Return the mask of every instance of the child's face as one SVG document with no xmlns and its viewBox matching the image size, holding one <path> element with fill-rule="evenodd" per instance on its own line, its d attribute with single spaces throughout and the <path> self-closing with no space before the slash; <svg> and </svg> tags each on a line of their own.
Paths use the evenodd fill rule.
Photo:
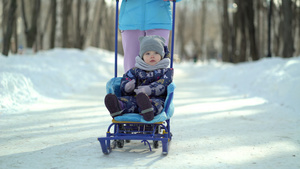
<svg viewBox="0 0 300 169">
<path fill-rule="evenodd" d="M 148 51 L 144 53 L 143 58 L 144 62 L 152 66 L 156 65 L 161 59 L 161 55 L 159 54 L 155 51 Z"/>
</svg>

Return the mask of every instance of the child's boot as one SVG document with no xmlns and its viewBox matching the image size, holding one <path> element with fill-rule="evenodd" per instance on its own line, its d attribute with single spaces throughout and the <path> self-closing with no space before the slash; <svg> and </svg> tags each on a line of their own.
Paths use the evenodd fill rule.
<svg viewBox="0 0 300 169">
<path fill-rule="evenodd" d="M 114 118 L 114 117 L 122 115 L 123 110 L 122 109 L 118 99 L 116 96 L 117 95 L 111 94 L 107 94 L 105 98 L 105 105 L 109 111 L 111 116 Z"/>
<path fill-rule="evenodd" d="M 153 109 L 154 110 L 152 106 L 151 102 L 148 96 L 144 93 L 140 93 L 136 96 L 137 104 L 141 110 L 141 113 L 139 113 L 143 116 L 144 120 L 149 121 L 153 120 L 154 118 L 154 113 Z"/>
</svg>

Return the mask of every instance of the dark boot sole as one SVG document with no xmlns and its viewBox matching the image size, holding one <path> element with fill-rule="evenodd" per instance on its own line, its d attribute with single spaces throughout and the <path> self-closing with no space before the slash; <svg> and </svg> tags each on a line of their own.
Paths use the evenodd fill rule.
<svg viewBox="0 0 300 169">
<path fill-rule="evenodd" d="M 122 115 L 122 110 L 120 106 L 120 104 L 118 98 L 117 99 L 116 95 L 112 94 L 108 94 L 107 96 L 106 94 L 105 101 L 105 105 L 109 111 L 112 117 L 114 118 L 114 117 Z"/>
<path fill-rule="evenodd" d="M 139 113 L 143 116 L 144 120 L 149 121 L 153 120 L 154 119 L 154 115 L 153 108 L 151 102 L 149 98 L 146 94 L 142 93 L 139 93 L 136 97 L 137 103 L 140 109 L 141 109 L 141 113 Z"/>
</svg>

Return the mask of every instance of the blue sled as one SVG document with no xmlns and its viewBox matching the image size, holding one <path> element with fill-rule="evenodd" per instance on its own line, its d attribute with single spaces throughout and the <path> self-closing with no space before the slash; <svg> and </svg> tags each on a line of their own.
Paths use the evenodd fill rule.
<svg viewBox="0 0 300 169">
<path fill-rule="evenodd" d="M 153 147 L 158 148 L 160 140 L 162 144 L 162 152 L 164 155 L 168 154 L 168 149 L 169 143 L 172 139 L 172 135 L 170 129 L 170 119 L 173 115 L 174 111 L 173 99 L 173 95 L 175 87 L 175 83 L 171 83 L 167 88 L 167 92 L 168 92 L 162 113 L 154 117 L 153 121 L 145 121 L 142 116 L 136 113 L 124 114 L 125 115 L 115 117 L 112 121 L 112 124 L 108 128 L 106 135 L 106 137 L 99 137 L 98 140 L 100 143 L 103 153 L 107 155 L 116 147 L 123 148 L 125 142 L 129 142 L 132 140 L 139 140 L 146 145 L 147 143 L 151 152 L 151 146 L 148 140 L 153 140 Z M 111 79 L 106 85 L 107 93 L 111 93 L 121 96 L 120 85 L 121 77 L 117 77 Z"/>
</svg>

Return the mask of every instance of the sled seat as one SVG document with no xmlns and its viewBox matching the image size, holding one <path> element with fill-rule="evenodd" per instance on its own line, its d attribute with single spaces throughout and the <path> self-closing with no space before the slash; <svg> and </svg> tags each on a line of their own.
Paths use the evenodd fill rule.
<svg viewBox="0 0 300 169">
<path fill-rule="evenodd" d="M 130 124 L 128 123 L 133 124 L 140 124 L 141 122 L 127 121 L 117 121 L 114 119 L 113 118 L 112 123 L 119 124 L 123 124 L 125 123 Z M 154 122 L 156 123 L 151 123 L 154 124 L 163 124 L 163 122 Z"/>
</svg>

